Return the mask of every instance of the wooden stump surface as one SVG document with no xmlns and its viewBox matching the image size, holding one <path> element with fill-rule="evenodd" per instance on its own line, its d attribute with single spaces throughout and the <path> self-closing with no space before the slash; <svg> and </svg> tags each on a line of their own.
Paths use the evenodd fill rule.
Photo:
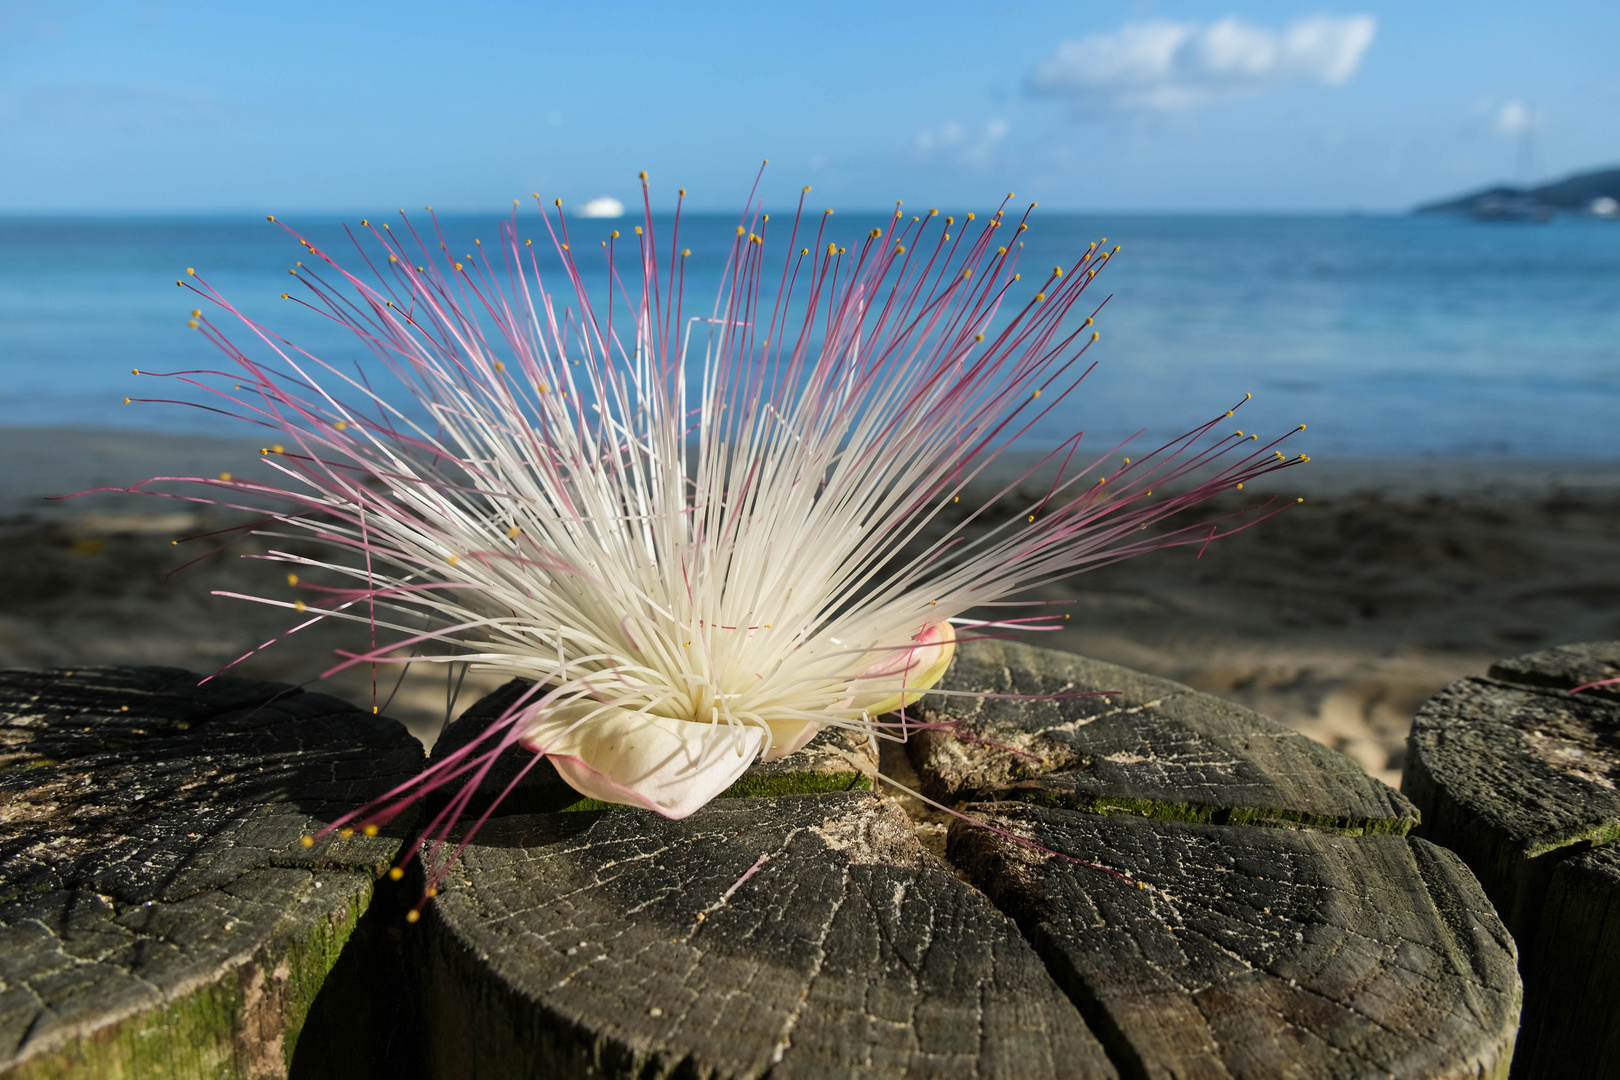
<svg viewBox="0 0 1620 1080">
<path fill-rule="evenodd" d="M 955 729 L 915 737 L 911 757 L 925 790 L 1029 844 L 958 821 L 942 861 L 923 846 L 894 801 L 874 792 L 832 792 L 807 768 L 812 794 L 790 795 L 792 760 L 776 771 L 771 798 L 747 794 L 747 782 L 680 823 L 633 809 L 582 810 L 538 768 L 533 792 L 492 817 L 410 940 L 422 980 L 424 1056 L 429 1076 L 958 1077 L 1503 1077 L 1520 1011 L 1513 943 L 1467 868 L 1448 852 L 1405 835 L 1418 818 L 1412 805 L 1340 756 L 1258 716 L 1175 684 L 1048 650 L 980 641 L 964 645 L 940 689 L 1034 694 L 1121 689 L 1114 697 L 1017 702 L 929 695 L 918 712 Z M 831 756 L 847 768 L 861 748 L 846 737 Z M 1105 865 L 1131 881 L 1078 865 L 1049 851 Z"/>
<path fill-rule="evenodd" d="M 366 1001 L 330 1002 L 333 968 L 371 901 L 375 873 L 395 856 L 408 820 L 383 835 L 301 846 L 299 837 L 417 772 L 422 763 L 421 745 L 400 726 L 326 696 L 266 683 L 223 677 L 198 687 L 198 675 L 164 668 L 0 672 L 0 1075 L 9 1078 L 81 1077 L 285 1077 L 295 1048 L 340 1047 L 331 1025 L 364 1025 Z M 304 1075 L 342 1075 L 343 1054 L 336 1052 Z"/>
<path fill-rule="evenodd" d="M 1526 989 L 1523 1030 L 1513 1070 L 1515 1078 L 1620 1077 L 1620 868 L 1620 686 L 1596 687 L 1576 695 L 1568 692 L 1576 686 L 1620 675 L 1620 642 L 1597 642 L 1545 650 L 1497 663 L 1486 677 L 1456 682 L 1423 706 L 1414 722 L 1403 789 L 1423 811 L 1422 834 L 1456 851 L 1474 871 L 1518 942 Z"/>
</svg>

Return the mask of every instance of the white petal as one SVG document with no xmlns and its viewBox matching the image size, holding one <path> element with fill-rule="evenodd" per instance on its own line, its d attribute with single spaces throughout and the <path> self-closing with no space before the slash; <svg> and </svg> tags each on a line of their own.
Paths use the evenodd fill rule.
<svg viewBox="0 0 1620 1080">
<path fill-rule="evenodd" d="M 760 758 L 767 762 L 777 760 L 796 752 L 804 747 L 826 725 L 816 720 L 769 722 L 772 738 L 771 744 Z"/>
<path fill-rule="evenodd" d="M 950 622 L 942 622 L 925 628 L 910 648 L 886 651 L 853 683 L 856 688 L 847 707 L 862 709 L 872 715 L 893 711 L 917 700 L 943 676 L 953 657 L 956 635 Z"/>
<path fill-rule="evenodd" d="M 757 759 L 766 742 L 766 732 L 759 727 L 688 722 L 589 702 L 567 704 L 530 723 L 519 740 L 527 748 L 548 755 L 564 780 L 583 795 L 607 802 L 641 806 L 673 819 L 684 818 L 727 788 Z"/>
</svg>

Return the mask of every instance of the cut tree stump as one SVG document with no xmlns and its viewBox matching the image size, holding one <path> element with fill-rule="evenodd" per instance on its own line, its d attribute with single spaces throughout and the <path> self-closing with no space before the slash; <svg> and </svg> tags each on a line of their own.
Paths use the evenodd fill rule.
<svg viewBox="0 0 1620 1080">
<path fill-rule="evenodd" d="M 1620 686 L 1596 687 L 1576 695 L 1568 692 L 1576 686 L 1620 675 L 1620 642 L 1598 642 L 1550 649 L 1493 664 L 1488 676 L 1455 682 L 1424 705 L 1414 721 L 1402 790 L 1423 810 L 1422 834 L 1456 852 L 1472 868 L 1518 942 L 1526 990 L 1523 1027 L 1513 1070 L 1515 1080 L 1620 1077 L 1620 844 Z"/>
<path fill-rule="evenodd" d="M 790 760 L 761 770 L 689 818 L 675 823 L 638 809 L 588 809 L 542 766 L 485 825 L 411 936 L 427 1073 L 434 1077 L 1244 1077 L 1504 1077 L 1512 1053 L 1521 997 L 1513 943 L 1468 869 L 1447 851 L 1405 835 L 1419 818 L 1411 804 L 1340 756 L 1256 715 L 1175 684 L 1045 649 L 965 642 L 939 689 L 1009 694 L 1120 690 L 1119 696 L 1026 701 L 928 695 L 917 710 L 937 727 L 912 739 L 912 760 L 926 791 L 1001 831 L 958 822 L 949 832 L 949 866 L 925 850 L 895 802 L 875 793 L 827 789 L 865 776 L 858 739 L 824 741 L 820 766 Z M 500 711 L 496 700 L 452 725 L 436 753 L 462 743 Z M 1112 875 L 1055 854 L 1105 865 Z"/>
<path fill-rule="evenodd" d="M 368 1041 L 400 1000 L 370 986 L 373 970 L 338 961 L 347 940 L 364 934 L 376 873 L 394 858 L 409 820 L 379 835 L 301 845 L 299 838 L 419 771 L 421 745 L 399 725 L 323 695 L 223 676 L 200 686 L 196 674 L 168 668 L 93 668 L 70 671 L 0 671 L 0 1076 L 7 1078 L 265 1078 L 286 1076 L 296 1056 L 303 1076 L 364 1076 L 387 1051 Z"/>
</svg>

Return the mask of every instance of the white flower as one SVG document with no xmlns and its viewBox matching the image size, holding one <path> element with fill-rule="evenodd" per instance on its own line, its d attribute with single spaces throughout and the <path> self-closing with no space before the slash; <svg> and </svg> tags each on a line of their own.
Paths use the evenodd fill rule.
<svg viewBox="0 0 1620 1080">
<path fill-rule="evenodd" d="M 1015 291 L 1018 221 L 900 214 L 845 247 L 828 241 L 830 217 L 804 214 L 777 225 L 753 208 L 737 228 L 719 297 L 701 318 L 686 311 L 679 287 L 689 255 L 650 213 L 628 238 L 615 231 L 603 244 L 616 296 L 589 298 L 561 214 L 543 210 L 565 284 L 550 292 L 515 216 L 497 249 L 456 257 L 409 223 L 364 227 L 365 277 L 305 241 L 301 299 L 351 327 L 376 360 L 355 369 L 309 356 L 238 313 L 198 277 L 185 282 L 249 331 L 238 343 L 214 317 L 199 321 L 239 367 L 216 392 L 277 435 L 265 455 L 274 477 L 209 481 L 232 506 L 279 501 L 271 536 L 317 537 L 343 556 L 320 561 L 278 549 L 275 559 L 352 581 L 346 590 L 299 585 L 307 599 L 251 598 L 355 624 L 368 645 L 341 663 L 459 662 L 535 681 L 534 690 L 485 735 L 379 803 L 333 824 L 378 824 L 430 789 L 459 780 L 468 792 L 515 742 L 546 756 L 582 795 L 684 817 L 717 795 L 753 761 L 791 754 L 827 724 L 898 738 L 881 715 L 909 703 L 943 675 L 955 643 L 952 618 L 975 628 L 1052 628 L 1060 612 L 986 623 L 966 614 L 1012 603 L 1032 586 L 1166 544 L 1205 544 L 1219 524 L 1144 533 L 1153 522 L 1280 464 L 1281 451 L 1214 430 L 1229 414 L 1133 462 L 1112 451 L 1083 460 L 1027 507 L 1009 483 L 998 502 L 1019 508 L 1005 523 L 923 544 L 924 532 L 1022 431 L 1066 401 L 1087 369 L 1081 359 L 1097 337 L 1086 293 L 1116 251 L 1099 245 Z M 458 798 L 429 831 L 441 841 L 466 802 Z M 1049 453 L 1047 462 L 1070 464 L 1079 434 Z"/>
</svg>

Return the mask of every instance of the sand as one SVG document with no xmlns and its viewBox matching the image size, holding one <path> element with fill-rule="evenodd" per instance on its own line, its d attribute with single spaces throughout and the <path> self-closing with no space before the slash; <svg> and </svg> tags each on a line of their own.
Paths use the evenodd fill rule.
<svg viewBox="0 0 1620 1080">
<path fill-rule="evenodd" d="M 1418 460 L 1312 461 L 1242 493 L 1307 499 L 1248 531 L 1197 550 L 1159 552 L 1048 587 L 1044 596 L 1068 602 L 1069 628 L 1028 639 L 1163 675 L 1249 706 L 1349 754 L 1375 775 L 1397 785 L 1411 716 L 1422 701 L 1452 680 L 1482 672 L 1497 657 L 1578 641 L 1620 637 L 1620 463 Z M 283 566 L 238 554 L 263 554 L 267 541 L 209 554 L 211 541 L 170 542 L 229 523 L 220 513 L 173 500 L 101 495 L 50 503 L 44 497 L 159 475 L 257 474 L 257 444 L 191 436 L 0 428 L 0 533 L 8 556 L 0 567 L 0 667 L 146 663 L 213 671 L 277 636 L 289 626 L 290 611 L 209 595 L 220 590 L 291 599 Z M 470 674 L 456 697 L 445 670 L 416 665 L 386 708 L 429 742 L 445 720 L 500 680 Z M 246 676 L 308 682 L 335 662 L 333 649 L 356 645 L 350 628 L 308 630 L 255 654 L 232 669 Z M 315 687 L 363 704 L 373 700 L 370 670 L 353 669 Z M 377 698 L 389 699 L 393 672 L 385 672 Z"/>
</svg>

